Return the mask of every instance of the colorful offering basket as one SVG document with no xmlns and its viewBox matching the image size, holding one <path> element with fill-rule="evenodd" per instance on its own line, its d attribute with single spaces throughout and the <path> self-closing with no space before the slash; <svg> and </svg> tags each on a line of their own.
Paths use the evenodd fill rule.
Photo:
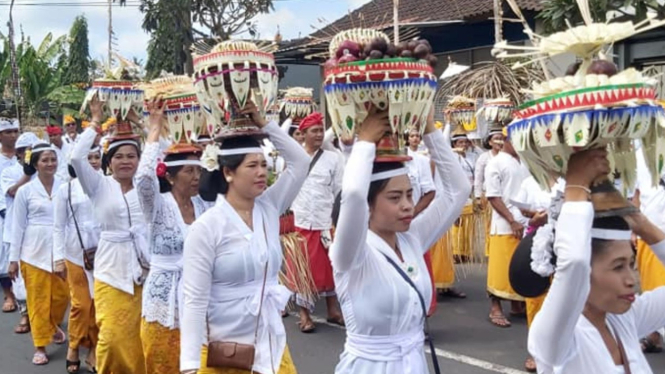
<svg viewBox="0 0 665 374">
<path fill-rule="evenodd" d="M 374 106 L 380 110 L 388 110 L 392 132 L 382 139 L 377 146 L 377 161 L 381 162 L 406 160 L 410 159 L 404 152 L 404 138 L 397 135 L 403 133 L 414 127 L 424 130 L 424 126 L 419 126 L 426 118 L 432 105 L 436 89 L 437 80 L 427 62 L 409 58 L 388 59 L 353 62 L 342 64 L 325 71 L 324 90 L 333 127 L 338 136 L 351 137 L 366 117 L 371 106 Z"/>
<path fill-rule="evenodd" d="M 476 118 L 476 100 L 462 96 L 455 96 L 449 101 L 445 111 L 450 117 L 451 124 L 458 126 L 464 129 L 465 132 L 475 131 L 477 127 Z"/>
<path fill-rule="evenodd" d="M 547 187 L 547 175 L 551 173 L 562 175 L 566 172 L 568 159 L 572 153 L 582 150 L 604 147 L 608 149 L 610 163 L 614 169 L 620 173 L 623 185 L 630 189 L 635 185 L 637 168 L 634 141 L 640 139 L 645 158 L 655 186 L 665 170 L 665 111 L 656 101 L 654 82 L 633 68 L 622 71 L 602 53 L 605 46 L 647 30 L 662 26 L 665 22 L 656 20 L 654 15 L 648 15 L 647 19 L 639 23 L 593 23 L 588 10 L 588 2 L 581 0 L 577 3 L 586 24 L 544 37 L 535 34 L 530 30 L 525 30 L 532 40 L 532 46 L 515 46 L 502 42 L 496 44 L 493 52 L 498 58 L 527 57 L 531 60 L 525 63 L 517 63 L 516 68 L 539 62 L 563 53 L 574 53 L 579 61 L 568 68 L 565 76 L 534 83 L 530 90 L 524 90 L 533 96 L 534 100 L 521 105 L 515 113 L 516 120 L 508 126 L 508 132 L 511 142 L 542 186 Z M 596 211 L 605 211 L 607 215 L 622 214 L 635 210 L 628 204 L 615 199 L 608 209 L 596 205 Z M 609 177 L 596 182 L 598 194 L 593 193 L 594 205 L 603 203 L 594 196 L 605 194 L 605 201 L 612 201 Z M 509 54 L 510 50 L 519 50 L 521 53 Z"/>
<path fill-rule="evenodd" d="M 316 105 L 313 99 L 313 92 L 312 88 L 295 87 L 287 89 L 285 93 L 280 105 L 280 113 L 285 118 L 291 118 L 294 124 L 299 124 L 301 120 L 316 110 Z"/>
<path fill-rule="evenodd" d="M 261 133 L 260 129 L 246 115 L 239 113 L 251 99 L 264 117 L 277 98 L 278 74 L 273 55 L 259 50 L 254 43 L 239 41 L 225 41 L 214 47 L 210 54 L 194 57 L 194 81 L 195 91 L 209 124 L 221 126 L 220 137 L 225 137 L 243 135 L 252 135 Z"/>
<path fill-rule="evenodd" d="M 95 95 L 97 95 L 100 101 L 105 102 L 105 110 L 107 115 L 115 117 L 124 120 L 132 109 L 138 114 L 142 112 L 143 99 L 144 91 L 135 87 L 136 82 L 127 81 L 105 80 L 98 80 L 93 82 L 91 87 L 87 91 L 81 110 L 84 110 Z"/>
<path fill-rule="evenodd" d="M 504 98 L 494 99 L 484 101 L 483 105 L 476 115 L 477 117 L 481 117 L 487 122 L 491 124 L 501 125 L 506 124 L 512 121 L 515 108 L 512 102 L 508 99 Z"/>
<path fill-rule="evenodd" d="M 170 136 L 174 143 L 169 149 L 169 153 L 183 153 L 194 152 L 199 150 L 196 146 L 192 144 L 197 135 L 203 132 L 203 128 L 206 124 L 205 117 L 202 111 L 193 87 L 192 81 L 190 77 L 182 75 L 183 76 L 172 76 L 155 79 L 148 83 L 141 85 L 145 92 L 145 104 L 154 98 L 160 96 L 164 102 L 164 115 Z M 149 114 L 144 105 L 144 115 L 146 118 Z M 215 129 L 206 129 L 210 131 Z"/>
</svg>

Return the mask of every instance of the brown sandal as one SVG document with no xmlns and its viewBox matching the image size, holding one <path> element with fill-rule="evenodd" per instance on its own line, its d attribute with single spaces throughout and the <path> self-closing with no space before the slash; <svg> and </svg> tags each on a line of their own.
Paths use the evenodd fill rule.
<svg viewBox="0 0 665 374">
<path fill-rule="evenodd" d="M 507 328 L 511 326 L 511 322 L 500 312 L 494 312 L 489 315 L 489 319 L 492 324 L 498 327 L 505 328 Z"/>
<path fill-rule="evenodd" d="M 301 332 L 306 334 L 314 332 L 316 329 L 314 322 L 310 320 L 302 324 L 302 321 L 298 321 L 298 325 L 300 329 Z"/>
<path fill-rule="evenodd" d="M 29 320 L 27 323 L 23 323 L 19 322 L 20 323 L 16 325 L 14 331 L 17 334 L 25 334 L 30 332 L 31 330 Z"/>
<path fill-rule="evenodd" d="M 2 307 L 2 312 L 5 313 L 12 313 L 16 311 L 17 309 L 16 302 L 11 300 L 7 298 L 5 298 L 4 303 Z"/>
<path fill-rule="evenodd" d="M 524 367 L 527 372 L 532 373 L 533 373 L 537 372 L 537 369 L 535 361 L 532 357 L 528 357 L 530 358 L 527 358 L 524 364 Z"/>
</svg>

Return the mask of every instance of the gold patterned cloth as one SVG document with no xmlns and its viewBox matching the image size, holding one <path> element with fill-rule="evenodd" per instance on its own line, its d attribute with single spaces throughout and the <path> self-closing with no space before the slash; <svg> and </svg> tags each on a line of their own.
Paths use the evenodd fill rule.
<svg viewBox="0 0 665 374">
<path fill-rule="evenodd" d="M 196 374 L 251 374 L 251 372 L 246 370 L 222 368 L 209 368 L 206 366 L 208 350 L 207 352 L 207 346 L 203 346 L 201 353 L 201 367 Z M 285 348 L 282 358 L 280 366 L 277 370 L 277 374 L 297 374 L 296 368 L 291 358 L 288 344 Z M 272 374 L 270 373 L 261 373 L 255 372 L 252 374 Z"/>
<path fill-rule="evenodd" d="M 665 267 L 651 249 L 647 243 L 640 239 L 639 238 L 637 248 L 636 264 L 640 277 L 640 284 L 642 292 L 650 291 L 665 285 Z"/>
<path fill-rule="evenodd" d="M 144 318 L 141 321 L 141 339 L 143 346 L 143 352 L 145 360 L 146 374 L 176 374 L 180 373 L 179 367 L 180 349 L 180 330 L 166 327 L 157 322 L 147 322 Z"/>
<path fill-rule="evenodd" d="M 88 348 L 95 347 L 97 343 L 98 339 L 99 330 L 96 324 L 94 303 L 90 293 L 90 289 L 84 268 L 66 260 L 67 276 L 71 300 L 71 305 L 68 324 L 69 348 L 73 350 L 77 350 L 81 346 Z"/>
<path fill-rule="evenodd" d="M 96 350 L 97 362 L 97 369 L 99 374 L 146 374 L 145 365 L 140 335 L 142 299 L 142 287 L 134 284 L 134 296 L 124 292 L 96 279 L 94 289 L 97 323 L 99 330 L 99 339 Z"/>
<path fill-rule="evenodd" d="M 20 266 L 26 289 L 27 295 L 27 305 L 33 343 L 35 347 L 45 347 L 51 343 L 53 336 L 56 332 L 59 325 L 63 322 L 69 302 L 69 290 L 66 281 L 55 274 L 40 269 L 22 261 Z"/>
<path fill-rule="evenodd" d="M 432 275 L 434 283 L 436 289 L 444 289 L 452 287 L 455 281 L 455 271 L 453 263 L 453 257 L 451 252 L 450 233 L 447 233 L 434 244 L 430 250 L 432 266 Z"/>
<path fill-rule="evenodd" d="M 487 291 L 494 296 L 504 299 L 518 301 L 524 301 L 524 298 L 516 293 L 510 284 L 509 275 L 509 268 L 512 257 L 520 241 L 521 240 L 512 235 L 492 235 L 489 239 L 490 243 L 489 248 L 489 255 L 487 277 Z"/>
</svg>

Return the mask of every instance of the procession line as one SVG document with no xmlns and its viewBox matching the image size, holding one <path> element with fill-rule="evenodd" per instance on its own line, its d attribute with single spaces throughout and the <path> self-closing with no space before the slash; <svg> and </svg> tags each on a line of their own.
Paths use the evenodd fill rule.
<svg viewBox="0 0 665 374">
<path fill-rule="evenodd" d="M 490 362 L 478 359 L 468 356 L 440 349 L 435 347 L 435 352 L 437 356 L 443 358 L 458 362 L 467 365 L 476 367 L 488 371 L 501 374 L 527 374 L 526 372 Z M 328 326 L 343 330 L 345 330 L 345 327 L 335 324 L 327 322 L 326 319 L 311 315 L 312 321 L 317 324 L 324 324 Z M 428 353 L 430 353 L 429 347 L 424 350 Z"/>
</svg>

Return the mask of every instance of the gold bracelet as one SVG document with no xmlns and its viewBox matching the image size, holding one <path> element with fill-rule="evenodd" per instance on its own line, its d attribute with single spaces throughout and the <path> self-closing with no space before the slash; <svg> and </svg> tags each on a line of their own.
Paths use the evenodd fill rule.
<svg viewBox="0 0 665 374">
<path fill-rule="evenodd" d="M 566 185 L 565 189 L 572 188 L 580 189 L 584 191 L 588 194 L 591 195 L 591 190 L 587 187 L 580 185 Z"/>
</svg>

